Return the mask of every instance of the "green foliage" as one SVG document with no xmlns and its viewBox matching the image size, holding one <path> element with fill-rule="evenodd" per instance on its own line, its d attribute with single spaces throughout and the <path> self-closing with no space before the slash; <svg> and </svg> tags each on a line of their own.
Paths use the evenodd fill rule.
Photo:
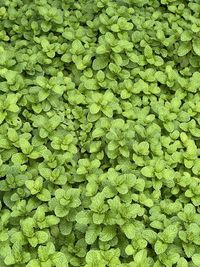
<svg viewBox="0 0 200 267">
<path fill-rule="evenodd" d="M 196 0 L 185 1 L 177 0 L 76 0 L 0 0 L 0 206 L 0 267 L 12 266 L 17 267 L 141 267 L 200 267 L 200 261 L 200 103 L 200 2 Z"/>
</svg>

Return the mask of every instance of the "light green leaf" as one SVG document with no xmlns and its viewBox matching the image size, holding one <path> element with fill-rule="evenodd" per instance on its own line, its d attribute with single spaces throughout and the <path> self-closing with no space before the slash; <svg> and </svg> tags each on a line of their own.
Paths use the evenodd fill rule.
<svg viewBox="0 0 200 267">
<path fill-rule="evenodd" d="M 146 261 L 147 255 L 147 251 L 143 249 L 144 250 L 140 250 L 139 253 L 138 251 L 134 257 L 134 259 L 137 263 L 144 264 Z"/>
<path fill-rule="evenodd" d="M 46 232 L 42 231 L 38 231 L 37 233 L 36 231 L 36 236 L 38 240 L 39 245 L 40 244 L 44 243 L 48 240 L 49 236 Z"/>
<path fill-rule="evenodd" d="M 8 137 L 10 141 L 15 142 L 18 140 L 18 134 L 16 130 L 12 128 L 9 128 L 8 131 Z"/>
<path fill-rule="evenodd" d="M 181 35 L 181 41 L 186 42 L 191 40 L 192 38 L 193 33 L 192 32 L 188 30 L 184 30 Z"/>
<path fill-rule="evenodd" d="M 57 252 L 53 255 L 52 260 L 52 261 L 55 265 L 55 267 L 68 267 L 68 262 L 66 257 L 64 253 L 60 252 Z"/>
<path fill-rule="evenodd" d="M 89 217 L 91 217 L 89 212 L 85 211 L 80 211 L 76 216 L 76 221 L 80 224 L 86 225 L 90 223 L 91 222 L 91 218 Z"/>
<path fill-rule="evenodd" d="M 3 242 L 7 240 L 9 236 L 8 237 L 8 233 L 4 232 L 0 232 L 0 241 Z"/>
<path fill-rule="evenodd" d="M 40 192 L 40 193 L 37 194 L 37 197 L 39 200 L 47 202 L 48 201 L 51 199 L 51 194 L 47 189 L 43 188 Z"/>
<path fill-rule="evenodd" d="M 58 205 L 55 207 L 55 212 L 56 216 L 61 217 L 65 217 L 69 212 L 69 210 L 62 206 Z"/>
<path fill-rule="evenodd" d="M 37 84 L 42 87 L 46 87 L 45 86 L 47 82 L 46 78 L 42 76 L 37 76 L 36 81 Z"/>
<path fill-rule="evenodd" d="M 54 85 L 52 89 L 53 91 L 54 92 L 59 95 L 61 95 L 65 92 L 66 88 L 65 86 L 59 85 Z"/>
<path fill-rule="evenodd" d="M 93 218 L 93 222 L 98 225 L 102 223 L 104 219 L 105 215 L 106 214 L 102 214 L 94 213 L 92 217 Z"/>
<path fill-rule="evenodd" d="M 107 117 L 112 118 L 113 114 L 113 109 L 111 107 L 107 106 L 103 108 L 102 111 Z"/>
<path fill-rule="evenodd" d="M 157 240 L 155 244 L 155 247 L 154 248 L 157 255 L 161 254 L 165 252 L 168 246 L 167 244 L 163 243 L 159 240 Z"/>
<path fill-rule="evenodd" d="M 194 39 L 193 42 L 193 49 L 195 53 L 199 56 L 200 56 L 200 39 Z"/>
<path fill-rule="evenodd" d="M 154 175 L 154 168 L 151 166 L 146 166 L 142 168 L 141 171 L 142 175 L 144 175 L 146 177 L 153 177 Z"/>
<path fill-rule="evenodd" d="M 40 267 L 40 264 L 38 260 L 36 259 L 34 259 L 30 261 L 27 265 L 27 267 Z"/>
<path fill-rule="evenodd" d="M 19 140 L 19 144 L 21 149 L 24 154 L 30 154 L 33 149 L 32 145 L 29 143 L 29 141 L 23 138 L 20 138 Z"/>
<path fill-rule="evenodd" d="M 97 88 L 99 87 L 96 80 L 94 79 L 86 79 L 84 82 L 84 87 L 85 85 L 86 89 L 93 90 L 99 89 Z"/>
<path fill-rule="evenodd" d="M 177 52 L 178 54 L 178 56 L 185 56 L 191 49 L 190 43 L 186 42 L 182 42 L 179 47 Z"/>
<path fill-rule="evenodd" d="M 199 267 L 200 265 L 200 254 L 195 254 L 192 256 L 192 260 L 195 265 Z"/>
<path fill-rule="evenodd" d="M 186 259 L 182 257 L 180 258 L 179 259 L 177 263 L 177 267 L 188 267 L 188 263 Z"/>
<path fill-rule="evenodd" d="M 38 97 L 39 101 L 44 101 L 49 95 L 49 91 L 41 89 L 38 94 Z"/>
<path fill-rule="evenodd" d="M 89 226 L 86 232 L 85 239 L 86 243 L 90 245 L 94 243 L 96 240 L 101 231 L 101 227 L 97 225 L 93 224 Z"/>
<path fill-rule="evenodd" d="M 109 60 L 108 62 L 108 57 L 102 56 L 98 56 L 100 57 L 96 57 L 93 62 L 92 67 L 93 69 L 97 71 L 98 70 L 104 69 L 108 64 Z"/>
<path fill-rule="evenodd" d="M 115 237 L 116 233 L 115 228 L 112 226 L 105 226 L 101 232 L 99 236 L 99 239 L 104 242 L 107 242 L 111 240 Z"/>
<path fill-rule="evenodd" d="M 128 245 L 125 250 L 126 254 L 130 256 L 131 255 L 133 255 L 135 250 L 134 249 L 132 245 Z"/>
<path fill-rule="evenodd" d="M 92 137 L 95 138 L 99 138 L 105 134 L 104 130 L 100 128 L 98 128 L 94 129 L 94 131 L 92 133 Z"/>
<path fill-rule="evenodd" d="M 6 112 L 2 112 L 1 110 L 0 115 L 0 124 L 3 122 L 6 117 L 7 113 Z"/>
<path fill-rule="evenodd" d="M 122 229 L 128 239 L 133 239 L 135 237 L 136 233 L 136 229 L 134 225 L 130 223 L 128 223 L 124 225 L 123 224 Z"/>
<path fill-rule="evenodd" d="M 79 40 L 74 40 L 72 43 L 72 47 L 71 51 L 72 53 L 77 55 L 82 54 L 85 50 L 85 49 L 81 41 Z"/>
<path fill-rule="evenodd" d="M 106 45 L 101 44 L 103 45 L 98 46 L 96 50 L 96 53 L 99 54 L 104 54 L 108 52 Z"/>
<path fill-rule="evenodd" d="M 150 58 L 152 58 L 153 54 L 152 48 L 148 45 L 146 45 L 144 51 L 144 53 L 145 57 Z"/>
<path fill-rule="evenodd" d="M 100 110 L 100 106 L 95 103 L 94 103 L 89 107 L 91 108 L 89 108 L 91 113 L 93 114 L 97 114 Z"/>
<path fill-rule="evenodd" d="M 87 252 L 86 259 L 87 267 L 91 267 L 95 265 L 95 266 L 99 267 L 103 267 L 106 265 L 102 263 L 104 262 L 101 256 L 100 251 L 96 250 L 91 250 Z M 99 264 L 100 262 L 100 266 Z"/>
<path fill-rule="evenodd" d="M 49 226 L 56 225 L 60 222 L 60 219 L 53 215 L 50 215 L 46 217 L 46 221 Z"/>
</svg>

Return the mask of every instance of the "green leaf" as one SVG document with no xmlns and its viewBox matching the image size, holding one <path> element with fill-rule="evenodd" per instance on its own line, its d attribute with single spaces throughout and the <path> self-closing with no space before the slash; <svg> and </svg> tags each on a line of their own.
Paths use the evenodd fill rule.
<svg viewBox="0 0 200 267">
<path fill-rule="evenodd" d="M 25 235 L 25 236 L 29 237 L 33 236 L 34 231 L 33 230 L 34 224 L 35 226 L 34 219 L 29 217 L 30 218 L 27 218 L 24 220 L 20 222 L 22 229 L 22 230 Z"/>
<path fill-rule="evenodd" d="M 7 240 L 8 238 L 8 233 L 4 232 L 0 232 L 0 241 L 3 242 Z"/>
<path fill-rule="evenodd" d="M 124 195 L 125 194 L 129 193 L 128 192 L 128 186 L 125 184 L 123 184 L 121 185 L 116 188 L 119 193 Z"/>
<path fill-rule="evenodd" d="M 99 83 L 102 83 L 104 81 L 105 77 L 105 73 L 103 71 L 99 70 L 97 73 L 96 77 Z"/>
<path fill-rule="evenodd" d="M 200 266 L 200 254 L 195 254 L 192 256 L 192 260 L 193 262 L 196 266 Z"/>
<path fill-rule="evenodd" d="M 40 263 L 39 260 L 35 259 L 31 260 L 27 265 L 27 267 L 40 267 Z"/>
<path fill-rule="evenodd" d="M 182 42 L 179 47 L 177 52 L 178 54 L 178 56 L 185 56 L 191 49 L 190 43 L 186 42 Z"/>
<path fill-rule="evenodd" d="M 153 53 L 152 48 L 148 45 L 146 45 L 144 51 L 144 53 L 145 57 L 150 58 L 154 57 L 153 56 Z"/>
<path fill-rule="evenodd" d="M 114 44 L 116 40 L 114 34 L 110 32 L 106 32 L 105 35 L 105 41 L 111 45 L 113 45 Z"/>
<path fill-rule="evenodd" d="M 38 240 L 39 245 L 40 244 L 44 243 L 48 240 L 49 236 L 46 232 L 42 231 L 38 231 L 37 233 L 36 231 L 36 236 Z"/>
<path fill-rule="evenodd" d="M 59 190 L 58 188 L 55 192 L 55 195 L 56 199 L 60 200 L 65 196 L 65 192 L 64 189 L 59 188 Z"/>
<path fill-rule="evenodd" d="M 120 266 L 121 264 L 120 259 L 119 261 L 120 253 L 120 249 L 118 248 L 116 249 L 110 249 L 106 251 L 101 252 L 101 256 L 102 255 L 104 260 L 106 261 L 106 265 L 111 267 Z"/>
<path fill-rule="evenodd" d="M 105 214 L 102 214 L 94 213 L 92 219 L 93 217 L 93 222 L 98 225 L 104 222 L 102 221 L 104 220 Z"/>
<path fill-rule="evenodd" d="M 112 118 L 113 116 L 113 109 L 111 107 L 107 106 L 103 108 L 102 111 L 107 117 Z"/>
<path fill-rule="evenodd" d="M 16 262 L 14 257 L 11 253 L 11 255 L 6 256 L 5 261 L 4 259 L 5 264 L 10 266 L 15 264 Z"/>
<path fill-rule="evenodd" d="M 118 24 L 114 24 L 111 26 L 111 30 L 114 32 L 119 32 L 120 30 L 119 25 Z"/>
<path fill-rule="evenodd" d="M 108 144 L 108 150 L 112 151 L 117 149 L 119 146 L 119 144 L 115 141 L 110 141 Z"/>
<path fill-rule="evenodd" d="M 58 205 L 55 207 L 55 212 L 56 216 L 61 217 L 61 218 L 66 216 L 69 212 L 69 210 L 65 207 Z"/>
<path fill-rule="evenodd" d="M 102 56 L 98 56 L 100 57 L 96 57 L 93 62 L 92 67 L 93 69 L 97 71 L 103 69 L 107 66 L 109 61 L 108 58 L 109 57 Z"/>
<path fill-rule="evenodd" d="M 183 243 L 183 245 L 184 251 L 187 257 L 190 258 L 194 255 L 195 251 L 195 245 L 191 244 L 187 244 Z"/>
<path fill-rule="evenodd" d="M 159 240 L 157 240 L 154 247 L 155 251 L 157 255 L 161 254 L 165 252 L 168 246 L 168 244 L 163 243 Z"/>
<path fill-rule="evenodd" d="M 105 134 L 105 131 L 104 130 L 100 128 L 98 128 L 94 129 L 94 131 L 92 133 L 92 137 L 95 138 L 99 138 Z"/>
<path fill-rule="evenodd" d="M 133 86 L 133 90 L 132 88 L 133 93 L 138 94 L 142 91 L 144 91 L 148 89 L 148 84 L 141 79 L 139 79 Z"/>
<path fill-rule="evenodd" d="M 36 81 L 37 84 L 42 87 L 46 87 L 45 86 L 47 82 L 46 78 L 42 76 L 37 76 Z"/>
<path fill-rule="evenodd" d="M 19 138 L 16 130 L 12 128 L 9 128 L 8 131 L 8 137 L 10 141 L 15 142 L 19 139 L 17 138 Z"/>
<path fill-rule="evenodd" d="M 181 35 L 181 41 L 185 42 L 193 40 L 192 39 L 192 35 L 193 35 L 191 31 L 187 30 L 184 30 Z"/>
<path fill-rule="evenodd" d="M 39 171 L 40 175 L 47 179 L 49 179 L 51 176 L 51 170 L 50 169 L 41 167 L 41 169 L 39 166 Z"/>
<path fill-rule="evenodd" d="M 85 89 L 94 90 L 98 89 L 99 86 L 98 85 L 96 80 L 94 79 L 88 79 L 84 81 L 84 86 L 87 88 Z"/>
<path fill-rule="evenodd" d="M 128 245 L 125 250 L 125 251 L 128 256 L 133 255 L 135 250 L 134 249 L 132 245 Z"/>
<path fill-rule="evenodd" d="M 11 148 L 10 147 L 10 143 L 7 139 L 1 138 L 0 141 L 0 148 L 7 149 Z"/>
<path fill-rule="evenodd" d="M 16 95 L 12 94 L 8 94 L 6 98 L 5 103 L 4 103 L 7 108 L 8 111 L 14 112 L 14 113 L 19 111 L 19 107 L 16 105 L 18 98 L 17 93 Z"/>
<path fill-rule="evenodd" d="M 76 221 L 80 224 L 86 225 L 90 223 L 91 221 L 91 219 L 90 212 L 86 211 L 79 211 L 81 212 L 77 213 L 76 217 Z"/>
<path fill-rule="evenodd" d="M 39 101 L 43 101 L 48 97 L 50 93 L 48 91 L 44 90 L 40 90 L 38 94 L 38 97 Z"/>
<path fill-rule="evenodd" d="M 193 43 L 193 49 L 195 53 L 199 56 L 200 56 L 200 39 L 194 39 L 192 45 Z"/>
<path fill-rule="evenodd" d="M 6 117 L 7 113 L 5 112 L 0 112 L 0 124 L 3 122 Z"/>
<path fill-rule="evenodd" d="M 146 177 L 153 177 L 154 175 L 154 168 L 151 166 L 146 166 L 142 168 L 141 171 L 142 175 L 144 175 Z"/>
<path fill-rule="evenodd" d="M 117 74 L 120 73 L 121 69 L 120 66 L 117 65 L 113 63 L 110 63 L 109 66 L 110 71 Z"/>
<path fill-rule="evenodd" d="M 92 250 L 91 248 L 91 250 L 87 252 L 86 259 L 86 263 L 87 263 L 86 267 L 90 267 L 94 266 L 101 267 L 105 267 L 105 264 L 100 253 L 100 251 L 96 250 Z"/>
<path fill-rule="evenodd" d="M 26 180 L 28 181 L 25 181 L 25 184 L 26 186 L 29 190 L 34 189 L 34 181 L 30 180 Z"/>
<path fill-rule="evenodd" d="M 72 223 L 67 221 L 68 220 L 63 219 L 63 221 L 62 219 L 59 225 L 59 229 L 62 235 L 65 236 L 69 235 L 72 231 L 72 225 L 73 227 Z"/>
<path fill-rule="evenodd" d="M 176 238 L 178 231 L 178 229 L 176 225 L 168 225 L 170 226 L 166 227 L 164 231 L 162 232 L 164 233 L 160 233 L 160 238 L 166 243 L 173 243 L 175 238 Z"/>
<path fill-rule="evenodd" d="M 40 192 L 40 193 L 37 194 L 37 197 L 39 200 L 47 202 L 48 201 L 51 199 L 51 194 L 47 189 L 43 188 Z"/>
<path fill-rule="evenodd" d="M 89 226 L 86 232 L 85 239 L 86 243 L 90 245 L 94 243 L 96 240 L 101 231 L 101 227 L 97 225 L 93 224 Z"/>
<path fill-rule="evenodd" d="M 99 239 L 104 242 L 107 242 L 111 240 L 115 237 L 116 233 L 115 228 L 112 226 L 105 226 L 101 232 L 99 236 Z"/>
<path fill-rule="evenodd" d="M 134 257 L 134 259 L 137 263 L 144 264 L 146 261 L 147 255 L 147 251 L 145 250 L 140 250 L 139 253 L 138 251 Z"/>
<path fill-rule="evenodd" d="M 80 40 L 75 40 L 72 42 L 72 46 L 71 50 L 72 54 L 74 54 L 78 55 L 84 53 L 85 49 L 83 45 Z"/>
<path fill-rule="evenodd" d="M 133 239 L 135 237 L 136 233 L 136 229 L 134 225 L 135 224 L 128 223 L 122 226 L 122 229 L 124 233 L 128 239 Z"/>
<path fill-rule="evenodd" d="M 133 53 L 129 53 L 128 56 L 131 61 L 131 62 L 136 63 L 140 62 L 139 61 L 139 58 L 137 54 Z"/>
<path fill-rule="evenodd" d="M 71 62 L 72 58 L 72 54 L 70 53 L 66 53 L 62 55 L 61 60 L 66 63 L 67 63 Z"/>
<path fill-rule="evenodd" d="M 49 226 L 57 225 L 60 221 L 60 219 L 53 215 L 50 215 L 46 217 L 46 221 Z"/>
<path fill-rule="evenodd" d="M 157 233 L 150 229 L 147 229 L 143 231 L 142 236 L 145 240 L 147 240 L 150 244 L 154 244 L 157 238 Z"/>
<path fill-rule="evenodd" d="M 48 130 L 50 131 L 54 130 L 58 127 L 61 122 L 62 119 L 61 116 L 54 114 L 56 115 L 54 115 L 48 120 L 49 124 L 47 127 Z"/>
<path fill-rule="evenodd" d="M 177 263 L 177 267 L 188 267 L 188 263 L 186 259 L 182 257 L 180 258 L 179 259 Z"/>
<path fill-rule="evenodd" d="M 96 50 L 96 53 L 99 54 L 104 54 L 108 52 L 106 45 L 101 44 L 103 45 L 98 46 Z"/>
<path fill-rule="evenodd" d="M 61 85 L 54 85 L 52 89 L 53 91 L 54 92 L 59 95 L 61 95 L 66 91 L 66 87 Z"/>
<path fill-rule="evenodd" d="M 89 107 L 91 108 L 89 108 L 91 113 L 93 114 L 97 114 L 100 110 L 100 106 L 95 103 L 94 103 Z"/>
<path fill-rule="evenodd" d="M 57 252 L 53 255 L 52 260 L 52 261 L 55 265 L 55 267 L 68 267 L 68 262 L 66 257 L 64 253 L 60 252 Z"/>
<path fill-rule="evenodd" d="M 30 144 L 28 140 L 21 138 L 19 140 L 19 144 L 21 149 L 24 154 L 30 154 L 33 148 L 31 144 Z"/>
</svg>

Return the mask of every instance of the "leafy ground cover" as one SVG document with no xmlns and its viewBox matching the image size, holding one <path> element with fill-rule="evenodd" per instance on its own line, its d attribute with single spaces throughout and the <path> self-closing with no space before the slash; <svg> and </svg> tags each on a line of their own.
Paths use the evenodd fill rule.
<svg viewBox="0 0 200 267">
<path fill-rule="evenodd" d="M 74 266 L 99 267 L 200 267 L 200 64 L 200 2 L 196 0 L 88 0 L 32 0 L 0 0 L 0 207 L 0 266 L 29 267 L 70 267 Z"/>
</svg>

